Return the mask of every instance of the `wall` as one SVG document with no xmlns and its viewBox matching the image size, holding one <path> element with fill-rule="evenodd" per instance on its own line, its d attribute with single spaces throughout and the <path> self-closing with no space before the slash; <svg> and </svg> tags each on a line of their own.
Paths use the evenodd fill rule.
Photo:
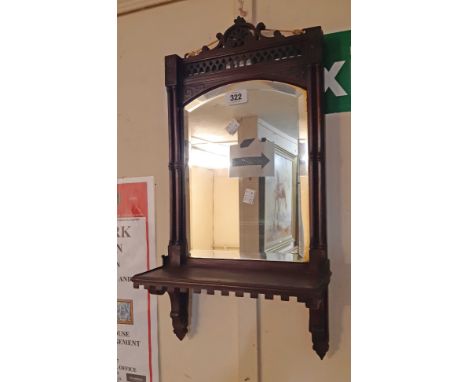
<svg viewBox="0 0 468 382">
<path fill-rule="evenodd" d="M 189 212 L 190 216 L 190 229 L 189 236 L 190 244 L 189 248 L 200 249 L 211 249 L 213 245 L 213 228 L 214 224 L 213 219 L 213 203 L 214 191 L 213 182 L 214 176 L 212 170 L 198 167 L 191 167 L 189 177 L 191 184 L 190 191 L 190 204 L 191 208 Z"/>
<path fill-rule="evenodd" d="M 222 249 L 239 249 L 239 225 L 232 222 L 239 222 L 239 200 L 238 196 L 239 182 L 237 178 L 229 178 L 228 169 L 210 169 L 194 166 L 190 168 L 190 208 L 189 212 L 190 216 L 190 244 L 189 248 L 199 250 Z"/>
<path fill-rule="evenodd" d="M 213 218 L 214 222 L 213 233 L 213 242 L 214 248 L 224 248 L 239 249 L 239 225 L 232 222 L 239 222 L 239 198 L 238 196 L 239 182 L 238 178 L 230 178 L 228 169 L 220 169 L 214 171 L 214 183 Z"/>
<path fill-rule="evenodd" d="M 330 289 L 330 351 L 323 362 L 312 351 L 308 325 L 308 313 L 303 304 L 291 302 L 256 300 L 247 298 L 195 295 L 192 302 L 192 317 L 190 335 L 180 343 L 173 334 L 169 314 L 169 303 L 167 295 L 158 298 L 161 382 L 233 382 L 237 381 L 288 382 L 324 381 L 329 382 L 346 382 L 350 379 L 350 112 L 327 116 L 327 165 L 329 252 L 333 274 Z M 217 32 L 226 30 L 234 18 L 232 0 L 187 0 L 118 18 L 118 177 L 154 175 L 156 185 L 156 232 L 158 257 L 167 253 L 169 210 L 167 107 L 164 83 L 164 55 L 176 53 L 180 55 L 214 39 Z M 350 29 L 350 0 L 256 0 L 254 4 L 255 18 L 271 28 L 288 29 L 321 25 L 325 33 Z"/>
</svg>

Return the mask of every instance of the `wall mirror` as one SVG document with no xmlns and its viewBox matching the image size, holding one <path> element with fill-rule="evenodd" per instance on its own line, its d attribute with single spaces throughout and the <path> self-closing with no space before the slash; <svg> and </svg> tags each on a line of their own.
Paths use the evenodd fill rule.
<svg viewBox="0 0 468 382">
<path fill-rule="evenodd" d="M 189 303 L 192 293 L 200 293 L 272 298 L 291 299 L 304 303 L 309 312 L 309 326 L 314 350 L 322 360 L 329 348 L 328 317 L 328 286 L 331 275 L 327 253 L 325 165 L 325 131 L 323 109 L 323 35 L 320 27 L 307 28 L 287 33 L 270 30 L 261 22 L 255 26 L 238 17 L 225 32 L 217 34 L 217 45 L 211 48 L 206 46 L 182 58 L 177 55 L 166 56 L 165 61 L 169 135 L 170 207 L 170 238 L 167 255 L 163 255 L 163 266 L 132 276 L 135 289 L 142 286 L 151 294 L 168 294 L 171 302 L 171 317 L 175 335 L 182 340 L 189 329 L 190 321 Z"/>
<path fill-rule="evenodd" d="M 308 258 L 309 236 L 304 234 L 309 229 L 307 131 L 306 91 L 298 87 L 277 81 L 253 80 L 221 86 L 197 98 L 185 106 L 184 119 L 186 123 L 189 172 L 188 181 L 189 198 L 188 203 L 189 252 L 191 257 L 303 262 Z"/>
</svg>

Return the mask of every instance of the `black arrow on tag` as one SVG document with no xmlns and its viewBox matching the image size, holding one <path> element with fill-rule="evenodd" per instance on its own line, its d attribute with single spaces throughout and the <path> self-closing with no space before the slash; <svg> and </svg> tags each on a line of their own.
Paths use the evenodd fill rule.
<svg viewBox="0 0 468 382">
<path fill-rule="evenodd" d="M 270 160 L 262 153 L 261 156 L 256 157 L 252 157 L 236 158 L 232 159 L 232 166 L 235 167 L 244 166 L 261 165 L 262 169 L 267 164 L 268 164 Z"/>
<path fill-rule="evenodd" d="M 247 138 L 249 139 L 245 139 L 241 142 L 240 147 L 240 148 L 244 148 L 249 146 L 255 139 L 256 138 Z"/>
</svg>

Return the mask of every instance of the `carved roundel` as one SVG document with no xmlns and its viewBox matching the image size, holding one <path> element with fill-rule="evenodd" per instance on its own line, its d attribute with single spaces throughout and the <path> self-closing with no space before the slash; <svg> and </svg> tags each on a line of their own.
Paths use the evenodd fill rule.
<svg viewBox="0 0 468 382">
<path fill-rule="evenodd" d="M 247 41 L 251 40 L 255 40 L 259 38 L 259 31 L 255 26 L 251 24 L 246 22 L 243 18 L 239 17 L 234 21 L 234 25 L 233 25 L 225 31 L 224 35 L 218 34 L 218 39 L 222 39 L 223 46 L 229 48 L 233 48 L 238 47 L 244 45 Z"/>
<path fill-rule="evenodd" d="M 235 26 L 227 30 L 224 36 L 224 46 L 229 48 L 233 48 L 238 47 L 244 45 L 244 43 L 250 39 L 254 39 L 255 37 L 254 33 L 255 29 L 252 30 L 246 26 L 240 27 Z"/>
</svg>

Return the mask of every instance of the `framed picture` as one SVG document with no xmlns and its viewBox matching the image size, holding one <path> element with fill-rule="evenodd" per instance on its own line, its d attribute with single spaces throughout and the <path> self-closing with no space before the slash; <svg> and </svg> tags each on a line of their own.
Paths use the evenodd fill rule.
<svg viewBox="0 0 468 382">
<path fill-rule="evenodd" d="M 126 324 L 133 325 L 134 321 L 133 316 L 133 300 L 119 299 L 117 301 L 117 323 L 120 324 Z"/>
<path fill-rule="evenodd" d="M 261 220 L 260 229 L 260 244 L 261 250 L 268 259 L 269 254 L 279 254 L 292 251 L 296 244 L 296 237 L 297 199 L 296 195 L 297 179 L 297 156 L 275 145 L 274 156 L 274 164 L 275 172 L 274 176 L 261 178 L 260 187 L 261 200 L 260 211 Z"/>
</svg>

